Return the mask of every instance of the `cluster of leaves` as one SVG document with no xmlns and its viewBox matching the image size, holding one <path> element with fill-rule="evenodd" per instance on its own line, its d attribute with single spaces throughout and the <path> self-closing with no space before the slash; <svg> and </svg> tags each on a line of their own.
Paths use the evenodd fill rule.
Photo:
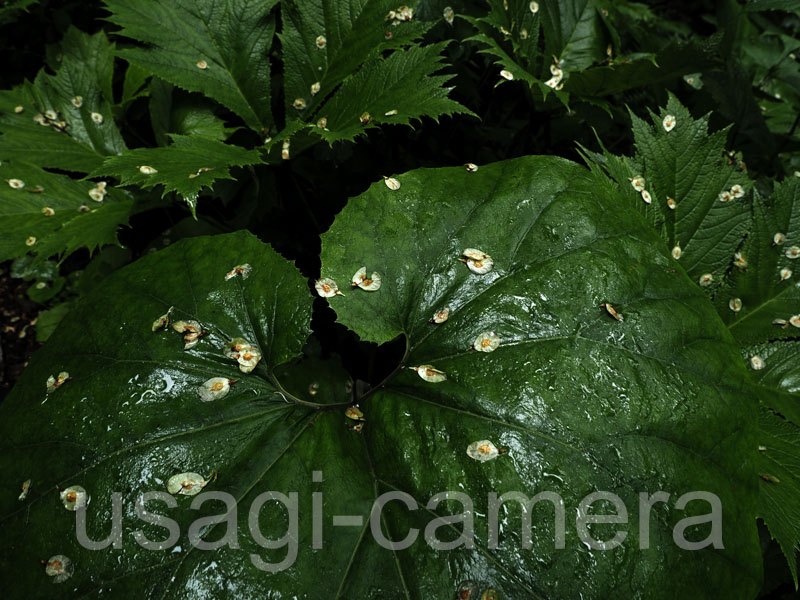
<svg viewBox="0 0 800 600">
<path fill-rule="evenodd" d="M 651 125 L 631 113 L 636 150 L 634 157 L 616 156 L 604 149 L 601 153 L 585 152 L 586 160 L 601 185 L 617 189 L 625 202 L 625 209 L 639 212 L 652 224 L 690 277 L 707 291 L 752 370 L 752 378 L 761 387 L 752 392 L 762 404 L 759 434 L 761 488 L 759 513 L 782 548 L 796 584 L 797 580 L 795 551 L 800 550 L 799 504 L 788 499 L 800 491 L 800 443 L 800 399 L 796 382 L 799 372 L 793 363 L 800 350 L 796 331 L 800 326 L 800 307 L 795 262 L 800 256 L 800 173 L 776 185 L 769 198 L 763 198 L 746 172 L 744 164 L 725 148 L 725 130 L 708 133 L 708 115 L 695 120 L 673 95 L 658 116 L 651 112 Z"/>
<path fill-rule="evenodd" d="M 718 3 L 715 32 L 703 36 L 680 19 L 663 19 L 645 5 L 619 0 L 452 2 L 424 0 L 405 8 L 393 0 L 175 0 L 105 0 L 107 29 L 90 35 L 70 28 L 34 79 L 0 93 L 1 260 L 14 258 L 13 275 L 33 281 L 29 296 L 54 308 L 42 314 L 41 340 L 53 334 L 2 407 L 4 471 L 9 482 L 34 481 L 33 492 L 20 504 L 16 492 L 0 495 L 0 563 L 17 568 L 28 596 L 47 596 L 52 587 L 37 563 L 47 554 L 70 554 L 76 566 L 70 590 L 156 598 L 182 589 L 216 597 L 225 578 L 237 576 L 239 595 L 264 595 L 264 574 L 247 562 L 249 554 L 280 563 L 284 551 L 266 551 L 248 535 L 248 520 L 229 506 L 199 532 L 203 540 L 216 539 L 222 525 L 238 531 L 242 548 L 219 547 L 217 569 L 207 570 L 186 531 L 190 521 L 217 512 L 181 501 L 177 516 L 183 534 L 172 553 L 144 553 L 128 538 L 117 555 L 80 548 L 54 488 L 78 484 L 90 489 L 95 514 L 109 506 L 111 492 L 125 490 L 124 531 L 135 529 L 134 495 L 184 471 L 219 472 L 214 488 L 231 492 L 243 507 L 263 490 L 298 491 L 303 503 L 324 488 L 327 514 L 364 514 L 385 491 L 404 491 L 422 506 L 439 491 L 460 489 L 476 500 L 490 492 L 555 489 L 570 508 L 598 488 L 613 492 L 633 508 L 643 490 L 709 490 L 723 500 L 725 551 L 683 552 L 672 544 L 672 531 L 684 514 L 672 500 L 652 509 L 651 549 L 639 550 L 641 531 L 630 531 L 627 545 L 598 555 L 568 530 L 567 551 L 552 548 L 556 525 L 539 505 L 532 551 L 519 530 L 525 515 L 508 510 L 508 540 L 499 548 L 490 547 L 485 519 L 476 519 L 476 546 L 465 543 L 453 521 L 439 527 L 454 546 L 448 558 L 420 542 L 402 554 L 380 549 L 364 527 L 345 533 L 324 523 L 325 554 L 302 549 L 294 566 L 267 579 L 270 591 L 310 597 L 410 598 L 492 589 L 502 597 L 661 597 L 754 597 L 762 582 L 755 517 L 763 519 L 797 579 L 795 552 L 800 542 L 800 419 L 795 316 L 800 317 L 793 265 L 800 254 L 800 189 L 798 140 L 800 12 L 783 0 Z M 473 168 L 414 169 L 369 163 L 371 185 L 346 189 L 344 211 L 326 221 L 305 203 L 303 227 L 313 229 L 312 267 L 299 270 L 250 233 L 219 233 L 244 228 L 278 243 L 254 224 L 286 200 L 274 183 L 283 171 L 322 171 L 366 139 L 427 119 L 476 125 L 481 103 L 470 101 L 470 66 L 481 60 L 482 77 L 570 139 L 570 132 L 597 124 L 598 138 L 577 137 L 587 169 L 556 157 L 526 157 Z M 320 322 L 334 313 L 311 295 L 317 274 L 347 283 L 361 265 L 382 275 L 380 291 L 353 290 L 331 298 L 339 334 L 321 335 Z M 342 337 L 359 338 L 375 363 L 375 343 L 400 349 L 395 361 L 365 383 L 321 345 L 343 354 Z M 176 207 L 199 220 L 163 227 L 135 253 L 115 246 L 120 228 Z M 390 539 L 427 526 L 425 514 L 386 507 L 379 527 Z M 237 336 L 247 338 L 264 355 L 255 372 L 243 376 L 221 349 Z M 150 323 L 163 314 L 199 321 L 205 333 L 194 348 L 170 330 L 150 332 Z M 101 249 L 80 276 L 60 273 L 59 263 L 81 248 Z M 223 400 L 202 403 L 197 388 L 214 375 L 236 382 Z M 458 261 L 463 249 L 490 251 L 495 268 L 477 276 Z M 485 464 L 471 460 L 466 445 L 488 437 L 508 452 Z M 502 342 L 492 355 L 472 350 L 477 335 L 491 330 Z M 451 499 L 427 503 L 427 517 L 445 517 L 455 501 Z M 447 379 L 431 384 L 411 369 L 433 364 Z M 213 203 L 229 210 L 226 224 L 206 218 L 202 209 Z M 45 381 L 64 370 L 72 379 L 46 394 Z M 620 118 L 631 120 L 630 135 L 608 136 Z M 355 404 L 367 419 L 356 426 L 342 412 Z M 262 515 L 261 530 L 277 539 L 283 529 Z M 107 536 L 105 524 L 90 518 L 90 538 Z M 248 278 L 224 274 L 243 262 L 253 269 Z M 0 8 L 0 19 L 33 3 L 17 2 Z M 320 483 L 302 475 L 317 470 L 338 474 Z M 429 318 L 446 305 L 452 316 L 441 325 Z M 303 522 L 294 538 L 312 540 L 311 522 Z M 644 107 L 664 105 L 648 122 Z M 388 183 L 379 176 L 409 170 Z"/>
</svg>

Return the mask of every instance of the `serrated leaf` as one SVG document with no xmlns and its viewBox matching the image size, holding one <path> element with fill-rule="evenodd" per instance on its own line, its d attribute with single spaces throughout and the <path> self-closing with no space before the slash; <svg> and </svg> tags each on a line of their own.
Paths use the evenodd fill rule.
<svg viewBox="0 0 800 600">
<path fill-rule="evenodd" d="M 0 261 L 24 255 L 28 252 L 34 253 L 38 261 L 54 256 L 65 257 L 81 247 L 86 247 L 91 251 L 100 246 L 117 243 L 117 231 L 120 226 L 126 224 L 133 204 L 133 199 L 120 190 L 107 189 L 107 193 L 102 203 L 93 202 L 88 193 L 95 183 L 87 181 L 77 181 L 62 175 L 45 171 L 34 165 L 20 161 L 4 161 L 0 167 L 0 216 L 3 220 L 3 234 L 0 238 Z M 25 186 L 20 189 L 14 189 L 6 182 L 13 179 L 21 180 Z M 41 212 L 48 207 L 54 212 L 49 216 Z M 78 210 L 85 205 L 85 213 Z"/>
<path fill-rule="evenodd" d="M 618 211 L 619 197 L 597 186 L 585 169 L 552 157 L 529 157 L 481 167 L 475 174 L 462 168 L 419 170 L 395 176 L 401 187 L 393 191 L 381 181 L 349 203 L 323 238 L 321 276 L 335 279 L 346 295 L 328 299 L 341 321 L 366 341 L 384 342 L 403 335 L 408 346 L 402 367 L 360 405 L 369 420 L 364 435 L 380 490 L 399 490 L 423 500 L 442 487 L 458 489 L 475 499 L 489 490 L 549 489 L 569 498 L 568 507 L 591 490 L 608 489 L 626 499 L 640 489 L 705 489 L 721 495 L 723 507 L 739 506 L 733 530 L 725 532 L 725 549 L 712 556 L 679 552 L 667 541 L 674 512 L 657 524 L 665 541 L 656 554 L 636 549 L 635 532 L 628 530 L 628 548 L 590 555 L 568 540 L 566 550 L 553 550 L 549 520 L 530 554 L 524 551 L 514 526 L 500 549 L 484 554 L 486 522 L 478 523 L 478 549 L 452 551 L 450 563 L 471 565 L 454 579 L 433 554 L 416 548 L 396 557 L 413 597 L 422 589 L 451 590 L 460 579 L 480 578 L 501 589 L 501 597 L 627 597 L 636 592 L 654 598 L 681 595 L 712 597 L 727 593 L 748 597 L 760 587 L 758 546 L 752 534 L 752 512 L 740 504 L 745 496 L 754 502 L 755 407 L 748 396 L 720 384 L 743 385 L 747 378 L 736 347 L 704 295 L 675 265 L 660 241 L 633 211 Z M 467 444 L 484 438 L 509 451 L 483 467 L 466 456 Z M 492 255 L 493 268 L 482 276 L 459 262 L 466 247 Z M 381 289 L 371 293 L 347 284 L 362 265 L 381 274 Z M 471 349 L 485 330 L 498 334 L 501 345 L 492 353 Z M 399 510 L 391 516 L 389 529 L 403 533 L 420 522 Z M 410 368 L 428 364 L 444 373 L 445 381 L 427 382 Z M 444 305 L 450 308 L 449 320 L 439 325 L 429 321 Z M 617 322 L 600 304 L 610 302 L 625 319 Z M 366 588 L 352 585 L 350 596 L 362 597 Z"/>
<path fill-rule="evenodd" d="M 442 66 L 442 53 L 445 43 L 394 51 L 388 58 L 368 62 L 354 75 L 345 81 L 337 92 L 320 110 L 320 115 L 327 119 L 327 127 L 323 129 L 317 127 L 313 131 L 330 143 L 340 140 L 351 140 L 364 131 L 365 126 L 375 126 L 383 124 L 410 124 L 426 115 L 435 119 L 442 115 L 461 114 L 474 114 L 459 103 L 448 98 L 449 88 L 443 87 L 452 75 L 434 75 Z M 361 123 L 365 112 L 369 117 L 368 123 Z"/>
<path fill-rule="evenodd" d="M 767 200 L 757 199 L 754 205 L 753 228 L 741 251 L 748 263 L 747 269 L 734 271 L 723 293 L 719 295 L 718 308 L 730 330 L 739 342 L 746 345 L 764 341 L 797 336 L 798 329 L 789 323 L 791 317 L 800 313 L 800 293 L 797 282 L 800 277 L 800 265 L 798 259 L 789 259 L 786 254 L 788 249 L 794 246 L 800 247 L 800 179 L 792 178 L 776 185 L 772 196 Z M 739 298 L 742 303 L 741 311 L 734 313 L 727 307 L 730 298 Z M 779 244 L 774 243 L 776 234 L 785 235 L 785 241 Z M 789 269 L 788 277 L 782 280 L 781 269 Z M 773 324 L 777 318 L 785 321 L 785 326 Z"/>
<path fill-rule="evenodd" d="M 256 131 L 268 130 L 274 124 L 270 108 L 270 64 L 267 56 L 275 31 L 274 17 L 270 13 L 278 0 L 233 0 L 226 2 L 215 0 L 178 0 L 166 3 L 155 0 L 105 0 L 112 14 L 108 19 L 123 29 L 118 34 L 146 43 L 146 47 L 119 48 L 117 54 L 132 63 L 188 91 L 201 92 L 238 114 L 248 126 Z M 197 67 L 204 60 L 205 68 Z"/>
<path fill-rule="evenodd" d="M 759 444 L 763 449 L 759 454 L 758 466 L 761 476 L 758 510 L 758 516 L 764 520 L 773 538 L 777 540 L 785 557 L 797 589 L 797 552 L 800 548 L 800 504 L 796 501 L 800 494 L 800 427 L 764 408 L 759 419 Z"/>
<path fill-rule="evenodd" d="M 61 44 L 62 60 L 54 76 L 42 70 L 33 82 L 0 93 L 0 156 L 17 158 L 48 168 L 58 168 L 86 173 L 99 166 L 104 156 L 117 154 L 125 150 L 125 144 L 114 122 L 110 106 L 111 77 L 113 66 L 113 44 L 109 43 L 103 31 L 91 36 L 70 28 Z M 58 116 L 43 127 L 33 119 L 49 110 Z M 102 117 L 102 122 L 98 123 L 92 117 L 93 112 Z M 81 100 L 80 107 L 74 106 L 73 102 L 79 96 Z M 57 124 L 61 121 L 65 122 L 63 128 Z"/>
<path fill-rule="evenodd" d="M 171 191 L 180 194 L 194 212 L 198 194 L 205 187 L 211 187 L 214 181 L 220 179 L 233 179 L 230 173 L 230 167 L 260 163 L 258 151 L 224 143 L 204 137 L 168 134 L 174 143 L 166 147 L 133 149 L 119 156 L 109 158 L 92 175 L 118 177 L 122 186 L 135 185 L 147 189 L 163 185 L 162 197 Z M 148 167 L 155 170 L 149 174 Z"/>
<path fill-rule="evenodd" d="M 366 62 L 380 56 L 381 51 L 400 46 L 422 36 L 433 25 L 415 20 L 394 23 L 388 16 L 389 12 L 398 7 L 396 0 L 283 0 L 282 5 L 283 28 L 280 35 L 284 64 L 286 115 L 309 115 L 347 78 L 358 70 Z M 304 100 L 308 108 L 299 113 L 293 104 L 296 99 Z M 319 92 L 311 95 L 311 86 L 319 83 Z M 387 31 L 392 36 L 387 40 Z"/>
<path fill-rule="evenodd" d="M 708 133 L 708 115 L 696 120 L 671 93 L 666 107 L 660 109 L 659 114 L 650 113 L 652 124 L 631 113 L 636 155 L 631 159 L 613 156 L 604 150 L 604 156 L 587 154 L 615 180 L 627 203 L 637 205 L 651 224 L 661 227 L 662 236 L 669 248 L 681 248 L 680 263 L 696 283 L 704 274 L 712 274 L 712 285 L 717 285 L 734 262 L 734 255 L 743 240 L 752 219 L 748 192 L 751 181 L 725 155 L 725 130 Z M 651 203 L 647 203 L 643 195 L 632 186 L 632 179 L 643 175 Z M 719 194 L 730 190 L 735 185 L 739 185 L 746 195 L 721 202 Z M 675 118 L 674 128 L 667 132 L 662 122 L 668 114 Z M 669 198 L 675 202 L 675 208 L 669 208 Z"/>
</svg>

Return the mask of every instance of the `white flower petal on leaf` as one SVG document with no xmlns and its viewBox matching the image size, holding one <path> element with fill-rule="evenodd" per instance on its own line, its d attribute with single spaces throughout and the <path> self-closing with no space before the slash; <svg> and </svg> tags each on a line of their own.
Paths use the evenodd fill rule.
<svg viewBox="0 0 800 600">
<path fill-rule="evenodd" d="M 497 447 L 489 440 L 481 440 L 470 443 L 466 450 L 466 454 L 471 458 L 480 462 L 486 462 L 495 459 L 500 453 Z"/>
<path fill-rule="evenodd" d="M 437 369 L 431 365 L 421 365 L 414 367 L 408 367 L 412 370 L 416 371 L 423 380 L 434 383 L 445 381 L 447 379 L 446 374 L 442 371 Z"/>
<path fill-rule="evenodd" d="M 82 486 L 74 485 L 59 491 L 59 497 L 63 505 L 67 510 L 74 511 L 86 506 L 91 498 L 88 493 Z"/>
<path fill-rule="evenodd" d="M 226 377 L 215 377 L 206 381 L 198 387 L 198 394 L 203 402 L 207 402 L 221 399 L 225 397 L 230 390 L 230 385 L 231 381 Z"/>
<path fill-rule="evenodd" d="M 492 352 L 500 346 L 501 338 L 495 333 L 491 331 L 487 331 L 480 334 L 473 343 L 472 348 L 480 352 Z"/>
</svg>

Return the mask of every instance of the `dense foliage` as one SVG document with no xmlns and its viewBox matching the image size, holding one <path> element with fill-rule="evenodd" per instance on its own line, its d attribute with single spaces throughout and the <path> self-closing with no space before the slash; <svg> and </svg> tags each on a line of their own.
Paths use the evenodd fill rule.
<svg viewBox="0 0 800 600">
<path fill-rule="evenodd" d="M 111 597 L 494 598 L 787 598 L 795 595 L 800 544 L 800 292 L 800 60 L 800 6 L 789 0 L 650 5 L 622 0 L 425 0 L 398 7 L 396 0 L 105 0 L 101 3 L 0 1 L 0 38 L 21 57 L 0 89 L 0 258 L 39 308 L 36 337 L 43 344 L 0 409 L 4 490 L 0 495 L 0 566 L 18 578 L 10 597 Z M 144 508 L 173 518 L 180 532 L 160 550 L 145 551 L 134 531 L 164 541 L 165 524 L 144 523 L 137 497 L 152 489 L 173 494 Z M 562 502 L 503 506 L 500 545 L 492 543 L 491 493 L 556 493 Z M 589 510 L 581 502 L 599 492 L 615 494 L 627 511 L 626 526 L 595 522 L 589 529 L 599 548 L 581 534 L 582 518 L 622 511 L 606 498 Z M 710 501 L 683 502 L 684 493 L 713 493 L 723 515 L 719 531 L 707 518 Z M 377 542 L 418 530 L 421 539 L 406 549 L 387 549 Z M 93 541 L 108 537 L 108 549 L 92 549 L 76 538 L 76 514 Z M 403 493 L 418 509 L 394 501 L 377 514 L 374 504 L 385 493 Z M 247 512 L 267 490 L 283 494 L 254 517 Z M 195 505 L 190 496 L 200 490 L 230 494 Z M 642 499 L 661 490 L 670 495 L 642 513 Z M 294 529 L 286 499 L 297 493 L 300 518 Z M 566 539 L 558 546 L 559 506 L 566 509 Z M 332 515 L 359 515 L 349 527 Z"/>
</svg>

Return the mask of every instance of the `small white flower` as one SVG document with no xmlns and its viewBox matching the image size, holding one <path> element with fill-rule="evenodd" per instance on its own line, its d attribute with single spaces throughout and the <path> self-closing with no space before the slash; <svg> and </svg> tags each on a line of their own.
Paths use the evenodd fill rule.
<svg viewBox="0 0 800 600">
<path fill-rule="evenodd" d="M 491 257 L 481 250 L 473 248 L 465 248 L 462 252 L 462 256 L 472 260 L 482 260 Z"/>
<path fill-rule="evenodd" d="M 446 380 L 446 374 L 430 365 L 422 365 L 414 367 L 410 367 L 410 369 L 416 371 L 421 378 L 427 382 L 438 383 Z"/>
<path fill-rule="evenodd" d="M 381 277 L 379 273 L 373 272 L 369 278 L 366 276 L 366 267 L 362 267 L 353 275 L 351 282 L 353 287 L 358 287 L 366 291 L 377 291 L 381 286 Z"/>
<path fill-rule="evenodd" d="M 57 389 L 66 382 L 71 379 L 68 372 L 62 371 L 56 376 L 50 375 L 46 382 L 46 389 L 47 393 L 51 393 Z"/>
<path fill-rule="evenodd" d="M 204 332 L 200 323 L 193 320 L 179 320 L 172 323 L 173 330 L 184 335 L 184 350 L 190 349 L 198 344 L 200 339 L 206 332 Z"/>
<path fill-rule="evenodd" d="M 450 25 L 452 25 L 454 21 L 455 14 L 453 9 L 449 6 L 445 8 L 443 12 L 443 16 L 446 22 Z"/>
<path fill-rule="evenodd" d="M 680 258 L 682 254 L 682 250 L 680 246 L 676 245 L 672 250 L 672 255 L 676 260 Z"/>
<path fill-rule="evenodd" d="M 99 113 L 95 112 L 92 112 L 90 116 L 93 122 L 99 125 L 103 123 L 104 119 L 103 115 Z"/>
<path fill-rule="evenodd" d="M 207 486 L 209 482 L 200 474 L 193 472 L 187 472 L 174 475 L 167 481 L 167 490 L 171 495 L 179 494 L 191 496 L 197 495 L 203 488 Z"/>
<path fill-rule="evenodd" d="M 25 241 L 26 246 L 30 247 L 36 244 L 37 240 L 38 239 L 34 236 L 29 236 Z"/>
<path fill-rule="evenodd" d="M 396 190 L 400 189 L 401 185 L 399 181 L 395 178 L 388 177 L 384 177 L 384 181 L 386 186 L 391 190 Z"/>
<path fill-rule="evenodd" d="M 145 175 L 151 175 L 157 173 L 158 171 L 154 168 L 150 166 L 144 165 L 142 165 L 137 167 L 140 172 L 141 173 Z"/>
<path fill-rule="evenodd" d="M 170 307 L 166 313 L 155 320 L 152 325 L 152 331 L 155 332 L 165 328 L 169 325 L 170 318 L 173 307 Z"/>
<path fill-rule="evenodd" d="M 789 247 L 785 252 L 785 256 L 790 259 L 797 259 L 800 255 L 800 247 L 794 246 Z"/>
<path fill-rule="evenodd" d="M 321 35 L 316 38 L 315 42 L 316 46 L 318 49 L 322 49 L 326 47 L 326 45 L 327 41 L 325 35 Z"/>
<path fill-rule="evenodd" d="M 733 298 L 729 300 L 729 306 L 730 310 L 736 313 L 740 312 L 742 308 L 742 302 L 740 298 Z"/>
<path fill-rule="evenodd" d="M 49 120 L 54 121 L 56 120 L 58 116 L 56 112 L 52 110 L 46 110 L 44 113 L 45 118 Z"/>
<path fill-rule="evenodd" d="M 646 189 L 641 192 L 641 196 L 643 200 L 646 204 L 650 204 L 652 202 L 652 198 L 650 194 Z"/>
<path fill-rule="evenodd" d="M 89 190 L 88 194 L 94 201 L 99 202 L 103 201 L 104 197 L 104 195 L 100 190 L 96 188 L 91 188 L 93 189 Z"/>
<path fill-rule="evenodd" d="M 480 462 L 487 462 L 497 457 L 500 453 L 497 447 L 489 440 L 481 440 L 470 443 L 466 450 L 467 455 L 471 458 Z"/>
<path fill-rule="evenodd" d="M 782 233 L 779 232 L 774 234 L 773 241 L 773 245 L 780 245 L 784 243 L 786 239 L 786 236 Z"/>
<path fill-rule="evenodd" d="M 473 173 L 477 171 L 478 171 L 479 167 L 476 164 L 472 163 L 466 163 L 465 165 L 467 172 Z"/>
<path fill-rule="evenodd" d="M 25 182 L 22 180 L 13 178 L 7 180 L 8 185 L 13 189 L 21 189 L 25 187 Z"/>
<path fill-rule="evenodd" d="M 533 1 L 529 3 L 529 8 L 531 12 L 531 13 L 535 15 L 538 11 L 539 10 L 539 6 L 538 2 Z"/>
<path fill-rule="evenodd" d="M 45 216 L 52 216 L 56 213 L 52 207 L 46 206 L 41 209 L 42 214 Z"/>
<path fill-rule="evenodd" d="M 61 502 L 67 510 L 74 511 L 86 506 L 90 499 L 89 495 L 85 489 L 81 486 L 77 485 L 60 490 L 59 494 Z"/>
<path fill-rule="evenodd" d="M 45 574 L 53 578 L 53 582 L 57 584 L 62 583 L 70 578 L 74 572 L 74 566 L 71 560 L 66 555 L 52 555 L 47 561 L 45 567 Z"/>
<path fill-rule="evenodd" d="M 304 110 L 307 106 L 305 100 L 301 98 L 298 98 L 293 101 L 293 107 L 298 110 Z"/>
<path fill-rule="evenodd" d="M 384 116 L 394 116 L 398 114 L 400 112 L 396 109 L 392 109 L 392 110 L 387 111 Z"/>
<path fill-rule="evenodd" d="M 18 501 L 24 501 L 27 497 L 30 491 L 31 487 L 32 479 L 27 479 L 29 480 L 24 481 L 22 485 L 21 492 L 18 497 Z"/>
<path fill-rule="evenodd" d="M 310 86 L 310 94 L 312 97 L 316 95 L 320 91 L 321 87 L 321 85 L 319 81 L 317 81 Z"/>
<path fill-rule="evenodd" d="M 552 64 L 551 66 L 550 64 L 550 71 L 552 75 L 553 76 L 560 79 L 563 78 L 563 71 L 556 64 Z"/>
<path fill-rule="evenodd" d="M 605 308 L 609 315 L 613 317 L 616 320 L 620 322 L 624 322 L 624 315 L 616 310 L 610 303 L 604 303 L 600 305 Z"/>
<path fill-rule="evenodd" d="M 776 325 L 785 328 L 787 327 L 788 323 L 785 319 L 775 318 L 772 322 L 773 325 Z"/>
<path fill-rule="evenodd" d="M 662 122 L 663 127 L 666 132 L 670 132 L 676 125 L 676 119 L 674 115 L 666 115 Z"/>
<path fill-rule="evenodd" d="M 33 118 L 34 122 L 38 123 L 40 125 L 45 126 L 49 126 L 49 124 L 42 114 L 37 114 L 33 116 Z"/>
<path fill-rule="evenodd" d="M 546 81 L 545 80 L 545 85 L 546 85 L 551 88 L 556 89 L 561 83 L 561 78 L 553 77 Z"/>
<path fill-rule="evenodd" d="M 81 96 L 76 96 L 71 99 L 72 104 L 76 109 L 81 107 L 83 104 L 83 97 Z"/>
<path fill-rule="evenodd" d="M 789 320 L 789 322 L 793 327 L 800 328 L 800 315 L 793 315 Z"/>
<path fill-rule="evenodd" d="M 699 285 L 702 287 L 708 287 L 713 281 L 713 274 L 709 273 L 707 273 L 702 275 L 699 279 Z"/>
<path fill-rule="evenodd" d="M 360 123 L 363 125 L 367 125 L 372 119 L 372 118 L 369 112 L 364 112 L 359 118 Z"/>
<path fill-rule="evenodd" d="M 316 124 L 318 128 L 325 130 L 327 125 L 327 117 L 323 117 L 318 120 Z"/>
<path fill-rule="evenodd" d="M 282 145 L 281 156 L 283 160 L 288 160 L 290 157 L 290 139 L 289 141 L 288 139 L 283 141 Z"/>
<path fill-rule="evenodd" d="M 780 277 L 781 281 L 787 280 L 787 279 L 791 278 L 792 274 L 792 270 L 788 268 L 785 267 L 780 270 Z"/>
<path fill-rule="evenodd" d="M 641 174 L 629 179 L 632 186 L 637 192 L 641 192 L 645 190 L 646 185 L 645 178 Z"/>
<path fill-rule="evenodd" d="M 224 398 L 230 390 L 230 385 L 231 381 L 225 377 L 215 377 L 208 380 L 198 387 L 198 393 L 202 402 L 208 402 Z"/>
<path fill-rule="evenodd" d="M 736 184 L 731 187 L 730 192 L 734 199 L 735 198 L 740 198 L 744 196 L 745 195 L 745 191 L 743 187 L 738 184 Z"/>
<path fill-rule="evenodd" d="M 349 406 L 345 411 L 345 416 L 351 420 L 362 421 L 366 420 L 363 413 L 359 408 L 354 406 Z"/>
<path fill-rule="evenodd" d="M 718 195 L 719 202 L 726 202 L 730 201 L 733 197 L 731 193 L 727 190 L 722 192 Z"/>
<path fill-rule="evenodd" d="M 734 255 L 734 264 L 737 268 L 744 269 L 747 267 L 748 263 L 744 255 L 740 252 L 736 252 Z"/>
<path fill-rule="evenodd" d="M 204 60 L 200 60 L 195 63 L 197 68 L 204 70 L 208 68 L 208 63 Z"/>
<path fill-rule="evenodd" d="M 21 105 L 19 105 L 14 108 L 14 112 L 18 114 L 23 112 L 24 111 L 24 107 Z"/>
<path fill-rule="evenodd" d="M 675 209 L 677 205 L 676 201 L 672 198 L 668 196 L 667 199 L 667 205 L 669 209 L 674 210 L 676 210 Z"/>
<path fill-rule="evenodd" d="M 344 295 L 339 289 L 335 281 L 330 278 L 320 278 L 315 283 L 315 289 L 320 297 L 329 298 L 338 295 Z"/>
<path fill-rule="evenodd" d="M 750 365 L 752 369 L 756 370 L 760 370 L 764 368 L 765 364 L 763 360 L 760 356 L 756 355 L 751 355 L 750 360 Z"/>
<path fill-rule="evenodd" d="M 242 279 L 247 279 L 252 270 L 252 266 L 246 263 L 246 264 L 237 265 L 230 271 L 225 275 L 225 280 L 228 280 L 241 274 Z"/>
<path fill-rule="evenodd" d="M 505 79 L 511 81 L 509 80 L 514 80 L 514 74 L 509 71 L 504 69 L 500 71 L 500 76 Z"/>
<path fill-rule="evenodd" d="M 449 307 L 443 307 L 436 312 L 432 317 L 431 322 L 436 324 L 440 324 L 446 321 L 449 317 L 450 311 Z"/>
<path fill-rule="evenodd" d="M 491 331 L 487 331 L 480 334 L 473 343 L 472 348 L 481 352 L 492 352 L 500 346 L 501 339 L 498 335 Z"/>
</svg>

